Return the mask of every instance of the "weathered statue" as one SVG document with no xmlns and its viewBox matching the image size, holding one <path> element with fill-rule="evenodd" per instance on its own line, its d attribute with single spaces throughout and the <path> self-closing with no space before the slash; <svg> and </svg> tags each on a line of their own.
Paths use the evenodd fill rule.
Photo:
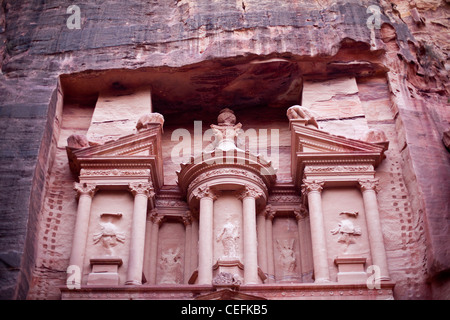
<svg viewBox="0 0 450 320">
<path fill-rule="evenodd" d="M 317 128 L 319 128 L 317 123 L 315 119 L 311 113 L 308 109 L 299 105 L 294 105 L 287 110 L 287 116 L 289 120 L 305 120 L 305 124 L 306 126 L 311 125 Z"/>
<path fill-rule="evenodd" d="M 147 114 L 140 117 L 135 128 L 139 131 L 147 129 L 152 124 L 160 124 L 162 128 L 164 122 L 164 118 L 161 114 L 157 113 L 150 113 L 152 114 Z"/>
<path fill-rule="evenodd" d="M 239 233 L 238 229 L 235 225 L 228 221 L 224 226 L 224 227 L 220 235 L 217 236 L 217 241 L 221 241 L 224 249 L 224 257 L 230 259 L 238 259 L 238 245 Z"/>
<path fill-rule="evenodd" d="M 181 266 L 180 247 L 175 250 L 171 248 L 161 254 L 161 259 L 160 261 L 162 269 L 164 272 L 160 283 L 165 284 L 173 284 L 177 283 L 178 268 Z"/>
<path fill-rule="evenodd" d="M 279 250 L 279 257 L 281 265 L 282 268 L 285 273 L 290 274 L 294 272 L 296 267 L 296 262 L 294 250 L 294 243 L 295 239 L 287 239 L 281 240 L 281 241 L 277 239 L 276 243 Z"/>
<path fill-rule="evenodd" d="M 218 118 L 218 125 L 211 124 L 211 127 L 214 133 L 216 149 L 220 149 L 225 151 L 238 148 L 236 146 L 235 139 L 239 134 L 242 127 L 241 123 L 236 124 L 236 118 L 233 111 L 227 108 L 220 111 Z"/>
<path fill-rule="evenodd" d="M 353 221 L 349 219 L 342 219 L 336 228 L 330 231 L 334 235 L 340 234 L 339 235 L 337 242 L 345 244 L 344 252 L 346 252 L 350 244 L 355 243 L 355 236 L 360 236 L 362 233 L 360 228 L 354 225 Z M 350 217 L 355 218 L 358 216 L 358 212 L 343 212 L 340 214 L 344 214 Z"/>
<path fill-rule="evenodd" d="M 113 256 L 114 252 L 113 248 L 117 246 L 120 243 L 124 243 L 125 239 L 125 235 L 121 232 L 119 232 L 117 226 L 111 222 L 101 223 L 101 231 L 93 235 L 94 245 L 100 242 L 107 252 L 107 255 Z"/>
</svg>

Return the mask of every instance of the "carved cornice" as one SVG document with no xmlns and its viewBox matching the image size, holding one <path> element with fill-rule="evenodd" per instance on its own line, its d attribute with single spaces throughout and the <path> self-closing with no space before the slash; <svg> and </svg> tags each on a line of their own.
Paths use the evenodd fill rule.
<svg viewBox="0 0 450 320">
<path fill-rule="evenodd" d="M 379 179 L 359 179 L 358 182 L 361 189 L 361 191 L 374 190 L 372 191 L 378 192 L 379 190 Z"/>
<path fill-rule="evenodd" d="M 153 186 L 151 182 L 145 182 L 147 183 L 139 182 L 129 183 L 129 188 L 131 192 L 134 196 L 139 195 L 144 195 L 147 197 L 154 197 L 155 194 L 153 190 Z"/>
<path fill-rule="evenodd" d="M 78 194 L 78 196 L 85 195 L 89 195 L 87 196 L 93 197 L 96 191 L 97 191 L 97 187 L 95 184 L 81 183 L 74 183 L 74 190 L 76 190 Z"/>
<path fill-rule="evenodd" d="M 301 188 L 302 188 L 302 192 L 303 194 L 307 194 L 311 192 L 318 192 L 320 193 L 323 189 L 324 181 L 318 180 L 305 180 L 304 178 Z"/>
</svg>

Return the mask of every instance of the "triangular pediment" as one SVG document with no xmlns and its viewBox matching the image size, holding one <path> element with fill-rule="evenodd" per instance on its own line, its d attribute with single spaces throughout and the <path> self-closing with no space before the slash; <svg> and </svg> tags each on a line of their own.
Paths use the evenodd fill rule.
<svg viewBox="0 0 450 320">
<path fill-rule="evenodd" d="M 346 175 L 346 171 L 354 171 L 349 173 L 352 177 L 356 179 L 355 171 L 362 171 L 366 174 L 374 174 L 373 168 L 377 167 L 385 157 L 384 153 L 388 146 L 388 142 L 373 143 L 339 136 L 320 130 L 314 127 L 309 127 L 299 124 L 291 123 L 291 141 L 292 145 L 291 154 L 291 173 L 296 185 L 300 185 L 304 177 L 305 168 L 309 166 L 309 171 L 325 172 L 328 177 L 335 175 L 340 176 L 339 179 Z"/>
<path fill-rule="evenodd" d="M 73 150 L 73 154 L 78 158 L 97 157 L 109 157 L 144 156 L 151 156 L 156 154 L 159 144 L 158 134 L 160 130 L 160 126 L 155 126 L 155 127 L 133 134 L 125 136 L 113 141 L 106 142 L 105 144 L 92 146 L 85 148 Z"/>
<path fill-rule="evenodd" d="M 71 170 L 75 176 L 80 177 L 88 173 L 93 181 L 98 176 L 105 175 L 105 172 L 113 172 L 109 175 L 115 176 L 116 171 L 132 176 L 134 174 L 142 176 L 143 172 L 150 172 L 151 180 L 157 189 L 163 184 L 161 137 L 161 128 L 160 124 L 150 125 L 147 129 L 136 133 L 122 137 L 116 140 L 107 142 L 101 145 L 90 146 L 83 148 L 66 148 Z"/>
<path fill-rule="evenodd" d="M 385 145 L 372 143 L 331 134 L 327 132 L 319 130 L 315 128 L 297 125 L 293 125 L 293 130 L 294 138 L 293 142 L 295 143 L 293 146 L 296 152 L 311 153 L 382 153 L 386 149 Z"/>
</svg>

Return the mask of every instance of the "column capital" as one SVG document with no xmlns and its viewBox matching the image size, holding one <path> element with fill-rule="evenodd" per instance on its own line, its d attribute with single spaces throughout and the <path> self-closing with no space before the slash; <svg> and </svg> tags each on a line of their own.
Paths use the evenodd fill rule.
<svg viewBox="0 0 450 320">
<path fill-rule="evenodd" d="M 207 197 L 212 199 L 213 200 L 217 200 L 218 196 L 218 192 L 213 189 L 207 185 L 196 188 L 193 192 L 192 191 L 193 196 L 199 199 L 205 198 Z"/>
<path fill-rule="evenodd" d="M 380 191 L 379 190 L 379 179 L 375 178 L 373 179 L 362 179 L 358 180 L 359 185 L 361 189 L 363 192 L 367 190 L 373 190 L 376 192 Z"/>
<path fill-rule="evenodd" d="M 184 215 L 182 216 L 182 220 L 184 225 L 187 226 L 192 224 L 192 216 L 191 211 L 187 210 L 189 211 L 186 211 Z"/>
<path fill-rule="evenodd" d="M 263 192 L 256 188 L 251 186 L 245 186 L 243 190 L 237 192 L 236 195 L 239 200 L 243 200 L 244 198 L 251 197 L 255 199 L 256 199 L 263 196 Z"/>
<path fill-rule="evenodd" d="M 88 195 L 91 197 L 93 197 L 96 191 L 98 190 L 96 184 L 80 183 L 74 183 L 74 190 L 76 190 L 78 194 L 78 196 L 84 195 Z"/>
<path fill-rule="evenodd" d="M 273 220 L 275 216 L 276 212 L 271 205 L 266 205 L 265 212 L 266 219 Z"/>
<path fill-rule="evenodd" d="M 157 209 L 153 209 L 150 213 L 150 220 L 154 223 L 160 225 L 162 225 L 161 224 L 163 220 L 164 216 L 158 214 L 158 213 Z"/>
<path fill-rule="evenodd" d="M 294 209 L 294 213 L 295 217 L 297 220 L 298 221 L 305 219 L 308 215 L 308 212 L 306 208 L 302 203 L 299 207 Z"/>
<path fill-rule="evenodd" d="M 134 196 L 139 195 L 144 195 L 147 197 L 153 197 L 155 194 L 153 190 L 153 186 L 151 182 L 134 182 L 129 184 L 129 188 L 131 192 Z"/>
<path fill-rule="evenodd" d="M 320 180 L 309 180 L 303 179 L 303 183 L 301 187 L 302 191 L 302 193 L 306 194 L 312 192 L 318 192 L 320 193 L 323 189 L 324 181 Z"/>
</svg>

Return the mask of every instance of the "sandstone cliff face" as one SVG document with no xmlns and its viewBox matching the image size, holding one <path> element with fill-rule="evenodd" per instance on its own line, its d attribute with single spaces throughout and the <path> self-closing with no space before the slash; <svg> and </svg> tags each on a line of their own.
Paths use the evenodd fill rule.
<svg viewBox="0 0 450 320">
<path fill-rule="evenodd" d="M 71 97 L 83 96 L 85 106 L 99 90 L 120 86 L 120 81 L 155 83 L 148 76 L 149 72 L 163 78 L 168 74 L 192 74 L 189 83 L 193 89 L 209 86 L 211 91 L 195 95 L 189 93 L 176 95 L 176 101 L 192 101 L 203 107 L 217 101 L 223 104 L 246 94 L 248 87 L 254 90 L 241 104 L 255 105 L 253 97 L 273 89 L 263 100 L 272 107 L 281 107 L 298 101 L 303 82 L 348 76 L 358 85 L 358 90 L 344 92 L 366 115 L 364 125 L 386 129 L 398 147 L 391 171 L 400 177 L 396 183 L 403 185 L 403 195 L 409 197 L 409 214 L 405 216 L 400 236 L 404 251 L 392 250 L 391 256 L 409 255 L 415 266 L 395 266 L 399 288 L 396 295 L 399 299 L 448 297 L 448 280 L 444 277 L 450 266 L 448 221 L 450 185 L 449 155 L 442 142 L 443 132 L 449 129 L 450 114 L 448 110 L 449 3 L 443 0 L 423 1 L 368 1 L 292 0 L 280 2 L 267 0 L 211 1 L 170 0 L 92 1 L 80 3 L 81 29 L 68 29 L 67 24 L 69 2 L 61 0 L 43 1 L 0 0 L 0 17 L 1 176 L 0 259 L 0 296 L 6 298 L 26 298 L 33 285 L 33 272 L 37 280 L 48 270 L 59 279 L 65 276 L 64 264 L 57 267 L 36 260 L 41 207 L 49 185 L 49 175 L 53 166 L 61 127 L 61 88 L 71 88 Z M 170 93 L 155 90 L 155 99 L 161 109 L 174 106 Z M 367 27 L 367 21 L 373 15 L 366 10 L 372 5 L 380 7 L 380 29 Z M 253 63 L 254 69 L 246 67 L 250 62 L 282 59 L 273 71 L 269 65 Z M 256 81 L 261 74 L 273 79 L 271 86 L 259 89 Z M 362 119 L 342 119 L 338 116 L 326 122 L 334 128 L 333 122 L 346 121 L 351 125 Z M 386 118 L 373 107 L 382 101 L 390 106 L 383 111 Z M 47 223 L 56 223 L 48 229 L 57 228 L 59 217 L 54 217 Z M 168 90 L 169 80 L 161 80 L 161 88 Z M 211 70 L 220 72 L 211 76 Z M 58 297 L 55 291 L 49 297 Z M 62 86 L 58 86 L 60 75 Z M 431 289 L 425 284 L 431 282 Z"/>
</svg>

